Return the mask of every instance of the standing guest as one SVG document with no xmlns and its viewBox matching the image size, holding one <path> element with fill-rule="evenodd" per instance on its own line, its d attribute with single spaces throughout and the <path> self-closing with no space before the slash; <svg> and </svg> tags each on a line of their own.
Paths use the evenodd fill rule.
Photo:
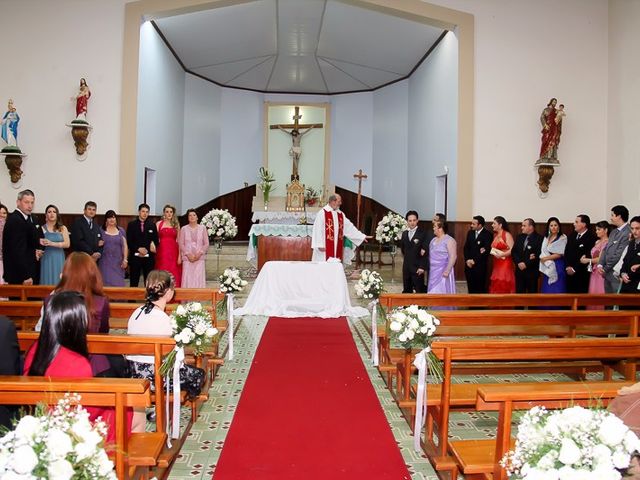
<svg viewBox="0 0 640 480">
<path fill-rule="evenodd" d="M 595 235 L 590 231 L 590 217 L 585 214 L 579 214 L 574 221 L 574 232 L 568 238 L 566 247 L 564 253 L 567 293 L 587 293 L 589 289 L 590 275 L 591 272 L 587 269 L 587 264 L 582 263 L 581 258 L 591 256 L 591 251 L 595 243 L 596 239 Z"/>
<path fill-rule="evenodd" d="M 147 275 L 154 269 L 156 249 L 159 243 L 158 233 L 155 225 L 149 218 L 150 207 L 145 203 L 138 205 L 138 218 L 132 221 L 128 224 L 126 233 L 129 256 L 130 280 L 130 287 L 137 287 L 139 282 L 141 272 L 145 283 Z"/>
<path fill-rule="evenodd" d="M 43 253 L 39 242 L 42 234 L 37 222 L 32 216 L 35 200 L 35 194 L 30 190 L 22 190 L 17 197 L 17 208 L 7 218 L 3 232 L 3 240 L 2 244 L 4 268 L 4 280 L 10 284 L 34 285 L 38 283 L 40 270 L 38 263 Z"/>
<path fill-rule="evenodd" d="M 155 269 L 168 271 L 174 275 L 176 287 L 181 287 L 182 260 L 179 251 L 179 247 L 178 240 L 180 228 L 176 215 L 176 210 L 174 206 L 170 205 L 165 205 L 163 209 L 163 218 L 156 223 L 156 227 L 158 232 L 159 242 L 156 258 Z"/>
<path fill-rule="evenodd" d="M 484 227 L 485 223 L 485 218 L 479 215 L 473 217 L 467 237 L 464 245 L 465 273 L 468 289 L 468 293 L 487 293 L 487 266 L 491 248 L 492 236 Z"/>
<path fill-rule="evenodd" d="M 521 224 L 521 233 L 516 240 L 512 252 L 512 256 L 515 269 L 516 293 L 538 293 L 539 264 L 539 260 L 543 237 L 535 231 L 535 223 L 533 219 L 527 218 Z"/>
<path fill-rule="evenodd" d="M 456 293 L 456 287 L 454 273 L 453 269 L 457 258 L 457 248 L 456 241 L 446 233 L 446 223 L 442 221 L 436 220 L 433 224 L 433 229 L 434 237 L 431 241 L 429 247 L 430 252 L 429 255 L 430 262 L 428 288 L 428 293 L 448 294 L 452 294 Z"/>
<path fill-rule="evenodd" d="M 105 214 L 105 218 L 101 233 L 104 242 L 102 255 L 98 263 L 103 282 L 105 286 L 110 286 L 121 287 L 125 286 L 125 271 L 128 265 L 128 249 L 125 231 L 123 228 L 118 226 L 116 213 L 112 210 L 108 210 Z"/>
<path fill-rule="evenodd" d="M 44 238 L 40 239 L 40 243 L 44 248 L 44 252 L 40 261 L 40 284 L 45 285 L 55 285 L 59 282 L 65 259 L 64 249 L 69 247 L 70 244 L 69 233 L 66 227 L 60 223 L 59 210 L 55 205 L 48 205 L 45 211 L 45 223 L 42 227 Z"/>
<path fill-rule="evenodd" d="M 21 375 L 22 371 L 21 364 L 20 350 L 15 326 L 13 321 L 4 316 L 0 316 L 0 375 Z M 19 410 L 16 406 L 6 406 L 0 405 L 0 427 L 4 427 L 11 430 L 13 424 L 12 420 Z"/>
<path fill-rule="evenodd" d="M 611 209 L 611 222 L 615 228 L 611 231 L 608 242 L 601 252 L 597 268 L 600 273 L 604 278 L 605 293 L 617 293 L 620 288 L 620 281 L 614 274 L 614 268 L 621 258 L 624 250 L 627 245 L 630 232 L 630 228 L 627 222 L 629 217 L 629 211 L 625 206 L 617 205 Z"/>
<path fill-rule="evenodd" d="M 631 239 L 628 244 L 627 252 L 623 260 L 620 276 L 621 283 L 620 293 L 627 293 L 636 294 L 640 293 L 640 216 L 634 216 L 630 222 Z"/>
<path fill-rule="evenodd" d="M 7 218 L 9 213 L 7 207 L 0 203 L 0 284 L 5 284 L 3 276 L 4 272 L 4 265 L 2 254 L 2 241 L 3 233 Z"/>
<path fill-rule="evenodd" d="M 515 281 L 513 265 L 510 261 L 514 244 L 514 240 L 508 229 L 508 224 L 505 218 L 501 216 L 495 216 L 492 225 L 494 236 L 491 245 L 490 254 L 494 257 L 493 266 L 490 282 L 489 293 L 514 293 L 515 287 Z"/>
<path fill-rule="evenodd" d="M 567 237 L 560 232 L 560 223 L 558 218 L 554 217 L 550 217 L 547 223 L 545 236 L 541 248 L 539 268 L 543 275 L 541 293 L 566 293 L 566 276 L 564 254 L 567 242 Z"/>
<path fill-rule="evenodd" d="M 604 294 L 604 279 L 599 270 L 594 266 L 598 264 L 600 254 L 606 246 L 608 242 L 608 235 L 611 228 L 610 224 L 606 221 L 601 221 L 596 224 L 596 236 L 598 240 L 592 248 L 589 257 L 585 255 L 580 259 L 581 263 L 585 265 L 590 273 L 590 280 L 588 293 L 597 294 Z M 587 309 L 592 309 L 601 310 L 605 308 L 602 306 L 588 306 Z"/>
<path fill-rule="evenodd" d="M 198 225 L 198 217 L 194 208 L 187 211 L 188 224 L 180 230 L 179 242 L 183 268 L 182 275 L 182 286 L 185 288 L 206 288 L 206 282 L 205 259 L 209 244 L 206 228 L 202 225 Z"/>
<path fill-rule="evenodd" d="M 55 378 L 78 377 L 93 377 L 91 365 L 89 359 L 87 341 L 87 312 L 84 299 L 81 293 L 73 291 L 64 291 L 53 295 L 44 307 L 42 328 L 37 342 L 27 352 L 25 356 L 24 374 L 30 376 L 45 376 Z M 86 407 L 92 421 L 101 416 L 108 426 L 107 442 L 115 442 L 115 413 L 114 408 Z"/>
<path fill-rule="evenodd" d="M 71 238 L 72 250 L 78 252 L 85 252 L 93 258 L 97 263 L 102 253 L 102 248 L 104 243 L 101 234 L 101 230 L 95 219 L 97 208 L 97 204 L 92 201 L 87 201 L 84 207 L 83 216 L 76 219 L 73 223 L 71 229 Z"/>
<path fill-rule="evenodd" d="M 429 247 L 426 238 L 426 233 L 418 225 L 418 213 L 411 209 L 406 215 L 408 230 L 404 231 L 401 236 L 400 245 L 403 256 L 403 293 L 426 293 L 425 278 L 425 273 L 427 270 L 427 260 L 426 251 Z"/>
</svg>

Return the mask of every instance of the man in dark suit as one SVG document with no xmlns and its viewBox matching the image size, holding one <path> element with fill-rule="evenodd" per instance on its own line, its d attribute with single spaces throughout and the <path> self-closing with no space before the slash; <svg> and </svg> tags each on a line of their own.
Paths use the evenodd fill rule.
<svg viewBox="0 0 640 480">
<path fill-rule="evenodd" d="M 71 246 L 73 251 L 84 252 L 93 257 L 96 262 L 101 256 L 104 242 L 101 236 L 101 230 L 95 219 L 97 208 L 97 204 L 92 201 L 87 201 L 84 207 L 83 216 L 76 219 L 72 225 L 71 230 Z"/>
<path fill-rule="evenodd" d="M 473 217 L 463 250 L 465 262 L 465 273 L 468 289 L 468 293 L 487 293 L 487 265 L 491 249 L 492 235 L 485 228 L 485 218 L 479 215 Z"/>
<path fill-rule="evenodd" d="M 401 234 L 401 250 L 404 256 L 403 265 L 403 293 L 426 293 L 425 278 L 425 274 L 428 264 L 428 258 L 426 254 L 428 248 L 426 232 L 418 227 L 418 213 L 412 209 L 405 216 L 409 228 Z"/>
<path fill-rule="evenodd" d="M 18 195 L 16 204 L 18 208 L 7 217 L 3 234 L 3 246 L 4 280 L 10 284 L 19 284 L 30 285 L 37 284 L 39 279 L 39 261 L 43 253 L 43 249 L 40 244 L 40 239 L 44 236 L 37 221 L 32 216 L 35 200 L 34 193 L 30 190 L 23 190 Z"/>
<path fill-rule="evenodd" d="M 20 358 L 20 351 L 15 326 L 13 322 L 4 316 L 0 316 L 0 375 L 22 375 L 22 370 Z M 18 412 L 19 408 L 15 406 L 4 406 L 0 405 L 0 426 L 4 426 L 8 429 L 12 429 L 12 420 Z"/>
<path fill-rule="evenodd" d="M 521 229 L 522 233 L 517 238 L 511 253 L 515 268 L 516 293 L 538 293 L 539 259 L 543 239 L 544 238 L 535 231 L 535 223 L 533 219 L 527 218 L 522 222 Z"/>
<path fill-rule="evenodd" d="M 159 241 L 156 225 L 148 218 L 150 209 L 149 205 L 144 203 L 139 205 L 138 209 L 139 217 L 128 224 L 126 233 L 129 252 L 130 284 L 131 287 L 137 287 L 141 272 L 145 283 L 148 273 L 154 268 L 155 262 L 155 254 Z"/>
<path fill-rule="evenodd" d="M 580 262 L 582 257 L 590 258 L 592 249 L 595 243 L 596 239 L 595 235 L 590 231 L 590 217 L 585 214 L 579 214 L 574 221 L 574 232 L 568 238 L 564 253 L 564 257 L 566 266 L 567 293 L 588 293 L 589 288 L 590 274 L 588 270 L 588 265 Z"/>
<path fill-rule="evenodd" d="M 636 216 L 631 219 L 630 223 L 631 239 L 628 243 L 627 251 L 623 259 L 620 276 L 621 282 L 620 293 L 640 294 L 639 285 L 640 287 L 640 216 Z"/>
</svg>

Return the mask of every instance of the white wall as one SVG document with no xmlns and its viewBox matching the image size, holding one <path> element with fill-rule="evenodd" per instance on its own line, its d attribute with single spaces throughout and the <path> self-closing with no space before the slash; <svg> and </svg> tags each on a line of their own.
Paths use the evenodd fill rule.
<svg viewBox="0 0 640 480">
<path fill-rule="evenodd" d="M 330 176 L 332 184 L 357 192 L 357 181 L 353 176 L 360 168 L 366 173 L 373 172 L 373 96 L 371 92 L 331 96 L 332 106 L 332 116 L 331 169 Z M 362 194 L 370 197 L 372 193 L 372 183 L 371 178 L 362 181 Z"/>
<path fill-rule="evenodd" d="M 374 199 L 394 211 L 404 214 L 408 208 L 407 199 L 407 190 L 408 120 L 409 96 L 409 82 L 405 80 L 373 92 L 373 130 L 372 171 L 370 177 L 372 195 Z"/>
<path fill-rule="evenodd" d="M 262 166 L 263 150 L 263 95 L 258 93 L 234 89 L 223 88 L 221 99 L 221 142 L 220 165 L 219 194 L 222 195 L 244 187 L 244 182 L 251 184 L 256 183 L 258 169 Z"/>
<path fill-rule="evenodd" d="M 0 82 L 0 115 L 5 114 L 7 98 L 13 98 L 20 118 L 18 143 L 26 156 L 23 164 L 24 176 L 21 188 L 31 188 L 36 194 L 36 211 L 42 211 L 48 203 L 55 203 L 63 212 L 81 212 L 86 200 L 95 200 L 101 212 L 118 206 L 119 151 L 120 147 L 120 103 L 124 14 L 124 0 L 82 2 L 81 8 L 77 0 L 36 1 L 2 0 L 0 7 L 3 38 L 8 39 Z M 90 145 L 88 157 L 83 163 L 77 161 L 70 129 L 64 125 L 75 118 L 75 103 L 69 99 L 77 93 L 80 77 L 86 78 L 92 94 L 88 107 L 88 119 L 94 128 L 88 139 Z M 0 164 L 0 199 L 12 209 L 15 205 L 16 191 L 11 185 L 3 160 Z"/>
<path fill-rule="evenodd" d="M 163 206 L 168 203 L 174 205 L 178 211 L 182 211 L 182 167 L 185 91 L 185 72 L 149 22 L 145 22 L 140 29 L 140 51 L 138 100 L 136 171 L 136 204 L 141 203 L 143 199 L 144 171 L 145 167 L 156 170 L 156 186 L 157 196 L 155 200 L 156 208 L 153 212 L 153 201 L 147 199 L 152 208 L 152 214 L 161 212 Z"/>
<path fill-rule="evenodd" d="M 533 1 L 489 0 L 430 0 L 430 2 L 471 13 L 475 19 L 475 88 L 473 212 L 488 217 L 503 215 L 509 220 L 519 220 L 528 215 L 541 222 L 553 214 L 563 221 L 572 221 L 577 213 L 583 212 L 602 219 L 608 211 L 605 189 L 594 186 L 594 180 L 604 185 L 607 172 L 604 166 L 607 153 L 607 2 L 599 0 L 539 0 Z M 564 122 L 559 154 L 561 165 L 552 180 L 548 199 L 538 198 L 533 163 L 537 160 L 540 147 L 540 114 L 552 96 L 566 105 L 567 116 Z"/>
<path fill-rule="evenodd" d="M 609 0 L 609 74 L 608 136 L 607 189 L 607 206 L 622 204 L 627 205 L 632 215 L 640 215 L 640 88 L 640 57 L 637 51 L 640 44 L 640 2 L 632 0 Z M 596 180 L 598 186 L 602 186 L 604 182 Z"/>
<path fill-rule="evenodd" d="M 182 211 L 201 205 L 218 196 L 220 191 L 219 178 L 220 166 L 221 126 L 222 122 L 221 111 L 222 88 L 212 83 L 190 74 L 186 74 L 185 85 L 184 110 L 184 132 L 182 186 Z"/>
<path fill-rule="evenodd" d="M 447 211 L 448 218 L 456 220 L 456 209 L 455 192 L 457 165 L 457 155 L 458 63 L 458 41 L 450 31 L 409 79 L 408 175 L 407 186 L 409 208 L 417 210 L 420 218 L 432 218 L 435 211 L 435 177 L 445 173 L 445 167 L 449 170 L 448 185 L 449 189 Z"/>
</svg>

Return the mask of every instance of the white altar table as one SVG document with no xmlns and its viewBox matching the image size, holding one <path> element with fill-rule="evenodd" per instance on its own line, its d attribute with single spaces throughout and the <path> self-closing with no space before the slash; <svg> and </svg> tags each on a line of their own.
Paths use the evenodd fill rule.
<svg viewBox="0 0 640 480">
<path fill-rule="evenodd" d="M 289 317 L 312 317 L 331 318 L 343 316 L 357 317 L 370 315 L 367 309 L 360 307 L 352 307 L 345 275 L 342 264 L 335 262 L 300 262 L 270 261 L 265 264 L 259 274 L 243 307 L 234 310 L 234 315 L 255 315 Z"/>
</svg>

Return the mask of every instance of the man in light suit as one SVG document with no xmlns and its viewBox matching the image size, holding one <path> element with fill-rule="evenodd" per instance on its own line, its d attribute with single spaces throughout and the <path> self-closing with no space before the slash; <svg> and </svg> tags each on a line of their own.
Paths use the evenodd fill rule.
<svg viewBox="0 0 640 480">
<path fill-rule="evenodd" d="M 574 221 L 574 232 L 568 238 L 564 253 L 566 267 L 567 293 L 588 293 L 589 288 L 590 274 L 586 265 L 580 261 L 583 256 L 587 258 L 591 258 L 591 250 L 595 244 L 596 238 L 594 234 L 590 231 L 590 217 L 585 214 L 579 214 Z"/>
<path fill-rule="evenodd" d="M 468 288 L 468 293 L 487 293 L 487 266 L 491 248 L 492 238 L 492 234 L 485 229 L 485 218 L 479 215 L 473 217 L 470 228 L 464 246 L 465 272 Z"/>
<path fill-rule="evenodd" d="M 425 231 L 418 227 L 418 212 L 411 210 L 406 214 L 406 218 L 409 229 L 403 232 L 400 241 L 401 250 L 404 256 L 403 265 L 403 293 L 426 293 L 425 278 L 425 273 L 428 267 L 428 258 L 427 253 L 428 249 L 427 236 Z"/>
<path fill-rule="evenodd" d="M 37 222 L 32 216 L 35 200 L 34 193 L 30 190 L 23 190 L 18 194 L 15 211 L 8 216 L 4 227 L 2 248 L 3 252 L 4 274 L 4 280 L 10 284 L 18 284 L 31 285 L 38 284 L 40 268 L 38 263 L 44 251 L 39 242 L 43 235 L 42 231 Z"/>
<path fill-rule="evenodd" d="M 92 201 L 87 201 L 84 207 L 83 216 L 76 219 L 72 225 L 71 230 L 71 244 L 73 251 L 84 252 L 91 256 L 97 262 L 101 256 L 104 242 L 101 236 L 101 230 L 95 219 L 97 208 L 97 204 Z"/>
<path fill-rule="evenodd" d="M 620 287 L 620 279 L 615 276 L 613 271 L 615 266 L 619 261 L 625 248 L 628 244 L 630 232 L 630 228 L 628 224 L 629 212 L 625 206 L 621 205 L 616 205 L 611 210 L 611 222 L 615 227 L 610 234 L 608 242 L 600 255 L 597 270 L 604 278 L 604 283 L 605 293 L 617 293 Z"/>
</svg>

